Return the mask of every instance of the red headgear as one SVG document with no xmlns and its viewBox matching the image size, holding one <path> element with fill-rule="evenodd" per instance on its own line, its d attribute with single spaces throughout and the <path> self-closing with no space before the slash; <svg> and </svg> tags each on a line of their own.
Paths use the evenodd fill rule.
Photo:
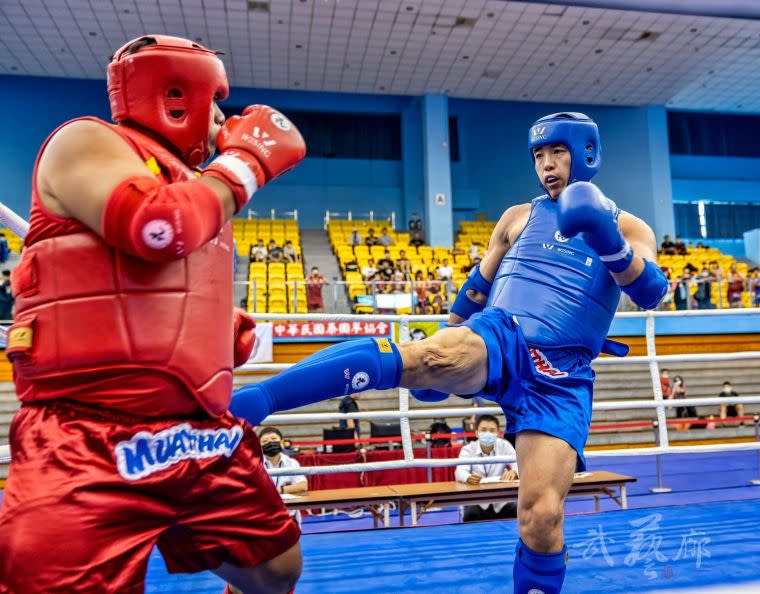
<svg viewBox="0 0 760 594">
<path fill-rule="evenodd" d="M 199 165 L 210 156 L 208 142 L 211 104 L 214 99 L 224 99 L 228 96 L 229 88 L 223 63 L 214 52 L 186 39 L 161 35 L 148 35 L 128 42 L 116 52 L 107 69 L 108 89 L 113 121 L 119 122 L 130 120 L 159 134 L 177 148 L 185 162 L 192 167 Z M 128 51 L 139 40 L 145 43 Z"/>
</svg>

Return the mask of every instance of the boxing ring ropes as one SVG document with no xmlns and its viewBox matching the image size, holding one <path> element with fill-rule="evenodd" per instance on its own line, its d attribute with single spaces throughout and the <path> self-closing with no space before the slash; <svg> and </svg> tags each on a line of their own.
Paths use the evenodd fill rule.
<svg viewBox="0 0 760 594">
<path fill-rule="evenodd" d="M 615 318 L 645 318 L 646 356 L 596 358 L 595 367 L 613 364 L 647 365 L 651 376 L 654 398 L 648 399 L 593 402 L 593 411 L 602 411 L 638 409 L 656 409 L 656 447 L 648 447 L 593 450 L 585 452 L 587 458 L 626 456 L 657 456 L 659 483 L 661 488 L 660 455 L 757 450 L 760 465 L 760 441 L 739 443 L 719 443 L 703 445 L 675 446 L 670 444 L 665 413 L 668 408 L 727 404 L 760 404 L 760 396 L 706 397 L 665 400 L 661 391 L 659 367 L 660 363 L 760 360 L 760 351 L 745 351 L 728 353 L 657 355 L 655 343 L 655 319 L 667 317 L 760 315 L 760 309 L 732 309 L 722 310 L 619 312 Z M 433 468 L 484 463 L 483 458 L 442 458 L 432 459 L 416 457 L 412 445 L 410 419 L 461 416 L 472 416 L 472 406 L 410 409 L 410 395 L 407 389 L 399 388 L 398 410 L 371 411 L 352 413 L 280 413 L 269 416 L 262 424 L 287 424 L 329 422 L 344 420 L 398 420 L 400 424 L 403 459 L 399 460 L 290 468 L 268 469 L 270 475 L 310 475 L 395 469 L 415 467 Z M 257 321 L 306 321 L 351 322 L 382 321 L 398 325 L 400 343 L 410 342 L 410 322 L 446 322 L 449 317 L 441 315 L 279 314 L 256 313 Z M 29 224 L 0 202 L 0 222 L 21 237 L 26 235 Z M 238 369 L 245 371 L 278 372 L 287 369 L 294 364 L 246 364 Z M 0 444 L 0 463 L 9 463 L 12 455 L 9 444 Z M 494 456 L 488 458 L 488 463 L 516 463 L 515 456 Z M 499 406 L 478 408 L 478 414 L 503 414 Z"/>
</svg>

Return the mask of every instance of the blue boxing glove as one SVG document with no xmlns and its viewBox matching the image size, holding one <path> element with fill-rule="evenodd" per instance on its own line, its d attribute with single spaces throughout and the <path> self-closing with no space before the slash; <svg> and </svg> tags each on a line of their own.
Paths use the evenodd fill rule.
<svg viewBox="0 0 760 594">
<path fill-rule="evenodd" d="M 611 272 L 620 273 L 627 269 L 633 258 L 633 251 L 622 235 L 618 227 L 618 218 L 620 210 L 613 201 L 606 197 L 597 186 L 589 182 L 576 182 L 569 185 L 558 197 L 558 220 L 560 233 L 567 238 L 580 234 L 585 243 L 599 255 L 600 259 Z"/>
<path fill-rule="evenodd" d="M 450 394 L 431 389 L 411 389 L 410 394 L 416 399 L 423 402 L 439 402 L 447 399 L 450 395 Z"/>
<path fill-rule="evenodd" d="M 471 271 L 468 277 L 459 290 L 450 311 L 464 320 L 469 319 L 472 315 L 481 311 L 486 307 L 486 302 L 480 303 L 473 300 L 467 293 L 468 289 L 483 294 L 487 299 L 492 288 L 492 283 L 486 280 L 482 275 L 480 271 L 480 264 L 476 264 Z"/>
</svg>

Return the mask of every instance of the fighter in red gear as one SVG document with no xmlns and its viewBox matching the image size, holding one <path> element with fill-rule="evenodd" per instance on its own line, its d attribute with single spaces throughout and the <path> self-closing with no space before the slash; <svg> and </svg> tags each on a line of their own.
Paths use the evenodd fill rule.
<svg viewBox="0 0 760 594">
<path fill-rule="evenodd" d="M 233 367 L 246 362 L 255 344 L 254 321 L 242 311 L 233 312 L 231 215 L 241 209 L 257 188 L 296 165 L 306 153 L 299 131 L 278 110 L 256 105 L 226 122 L 215 101 L 226 98 L 229 88 L 223 64 L 215 53 L 184 39 L 150 34 L 118 49 L 108 68 L 108 87 L 115 126 L 94 118 L 79 118 L 58 128 L 42 146 L 34 170 L 30 226 L 21 262 L 14 272 L 16 320 L 9 332 L 8 347 L 21 408 L 12 422 L 10 442 L 13 457 L 0 514 L 0 593 L 142 592 L 150 550 L 157 544 L 171 572 L 212 571 L 243 592 L 284 593 L 293 588 L 301 569 L 299 533 L 262 465 L 260 443 L 249 425 L 229 414 Z M 214 153 L 217 143 L 223 154 L 202 172 L 193 170 Z"/>
</svg>

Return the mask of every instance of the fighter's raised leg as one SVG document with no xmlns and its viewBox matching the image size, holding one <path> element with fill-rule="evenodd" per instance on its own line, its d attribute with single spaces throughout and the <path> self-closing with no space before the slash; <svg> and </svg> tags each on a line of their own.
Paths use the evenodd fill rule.
<svg viewBox="0 0 760 594">
<path fill-rule="evenodd" d="M 543 591 L 547 594 L 556 594 L 560 592 L 564 580 L 567 550 L 564 545 L 563 532 L 564 502 L 573 480 L 573 475 L 576 467 L 577 453 L 567 442 L 547 434 L 534 431 L 525 431 L 517 434 L 516 449 L 520 478 L 518 497 L 518 515 L 520 538 L 518 542 L 513 573 L 515 592 Z"/>
<path fill-rule="evenodd" d="M 264 382 L 248 385 L 235 392 L 230 409 L 233 414 L 256 425 L 275 412 L 291 409 L 350 393 L 373 389 L 388 389 L 400 386 L 414 388 L 429 388 L 443 392 L 467 394 L 479 391 L 485 383 L 488 371 L 486 347 L 483 339 L 466 327 L 446 328 L 425 340 L 396 345 L 386 339 L 360 339 L 330 347 L 312 355 L 288 370 Z"/>
</svg>

